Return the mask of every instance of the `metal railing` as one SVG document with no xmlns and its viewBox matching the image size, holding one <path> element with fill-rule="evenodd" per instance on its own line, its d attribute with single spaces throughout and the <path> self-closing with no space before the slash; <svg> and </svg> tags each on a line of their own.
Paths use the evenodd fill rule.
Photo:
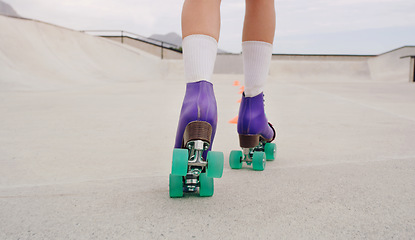
<svg viewBox="0 0 415 240">
<path fill-rule="evenodd" d="M 161 48 L 161 57 L 163 60 L 164 56 L 163 49 L 167 49 L 178 52 L 178 53 L 182 53 L 182 49 L 181 46 L 167 42 L 162 41 L 142 36 L 137 34 L 122 30 L 82 30 L 81 32 L 87 33 L 93 35 L 93 36 L 106 37 L 120 37 L 121 39 L 121 43 L 124 43 L 124 38 L 127 38 L 153 45 Z"/>
</svg>

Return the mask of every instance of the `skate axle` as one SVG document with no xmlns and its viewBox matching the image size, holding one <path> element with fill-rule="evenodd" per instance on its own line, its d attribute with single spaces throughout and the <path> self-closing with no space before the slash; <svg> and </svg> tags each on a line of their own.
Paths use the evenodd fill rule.
<svg viewBox="0 0 415 240">
<path fill-rule="evenodd" d="M 199 186 L 199 182 L 196 176 L 192 174 L 188 174 L 185 179 L 184 186 L 184 191 L 189 192 L 194 192 L 196 191 L 198 186 Z"/>
<path fill-rule="evenodd" d="M 196 185 L 198 183 L 197 179 L 186 179 L 186 184 L 188 185 L 192 185 L 192 184 Z"/>
</svg>

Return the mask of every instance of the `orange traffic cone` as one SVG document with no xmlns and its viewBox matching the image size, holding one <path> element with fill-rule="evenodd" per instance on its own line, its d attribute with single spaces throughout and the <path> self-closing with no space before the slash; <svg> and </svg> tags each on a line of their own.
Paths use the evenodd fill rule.
<svg viewBox="0 0 415 240">
<path fill-rule="evenodd" d="M 235 117 L 228 122 L 231 124 L 237 124 L 238 120 L 238 116 Z"/>
</svg>

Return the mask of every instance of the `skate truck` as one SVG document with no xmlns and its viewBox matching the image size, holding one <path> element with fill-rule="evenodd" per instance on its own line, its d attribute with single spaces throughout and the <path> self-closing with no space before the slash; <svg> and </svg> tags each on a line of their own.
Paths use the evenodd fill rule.
<svg viewBox="0 0 415 240">
<path fill-rule="evenodd" d="M 169 182 L 169 188 L 170 198 L 182 197 L 184 192 L 193 193 L 198 191 L 200 196 L 205 197 L 209 197 L 213 195 L 214 191 L 214 182 L 213 178 L 221 178 L 223 171 L 224 156 L 222 152 L 208 151 L 210 144 L 211 143 L 207 140 L 211 138 L 202 136 L 210 136 L 211 128 L 210 123 L 199 121 L 190 122 L 186 128 L 184 136 L 186 144 L 185 143 L 185 148 L 177 148 L 173 150 L 172 167 Z"/>
</svg>

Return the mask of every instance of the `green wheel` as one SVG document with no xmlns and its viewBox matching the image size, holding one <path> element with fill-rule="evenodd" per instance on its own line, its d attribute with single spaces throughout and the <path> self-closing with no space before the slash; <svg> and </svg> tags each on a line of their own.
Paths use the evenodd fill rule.
<svg viewBox="0 0 415 240">
<path fill-rule="evenodd" d="M 242 155 L 243 155 L 242 151 L 234 150 L 232 151 L 231 151 L 229 159 L 229 164 L 232 169 L 241 169 L 242 167 Z"/>
<path fill-rule="evenodd" d="M 178 198 L 183 197 L 183 177 L 181 176 L 169 174 L 169 193 L 171 198 Z"/>
<path fill-rule="evenodd" d="M 263 171 L 265 168 L 266 160 L 265 153 L 263 152 L 254 152 L 252 160 L 253 160 L 253 169 L 257 171 Z"/>
<path fill-rule="evenodd" d="M 223 153 L 221 152 L 209 151 L 207 155 L 207 166 L 206 171 L 207 177 L 214 178 L 221 178 L 223 173 L 224 157 Z"/>
<path fill-rule="evenodd" d="M 275 160 L 276 154 L 276 144 L 274 143 L 266 143 L 264 147 L 264 151 L 266 155 L 266 159 L 269 160 Z"/>
<path fill-rule="evenodd" d="M 172 176 L 173 175 L 182 176 L 186 176 L 188 167 L 188 150 L 186 149 L 179 149 L 177 148 L 173 150 L 172 168 L 171 171 Z"/>
<path fill-rule="evenodd" d="M 199 186 L 199 193 L 201 197 L 210 197 L 213 195 L 214 191 L 214 183 L 213 178 L 207 177 L 207 174 L 205 173 L 201 173 L 199 177 L 199 181 L 200 185 Z"/>
</svg>

